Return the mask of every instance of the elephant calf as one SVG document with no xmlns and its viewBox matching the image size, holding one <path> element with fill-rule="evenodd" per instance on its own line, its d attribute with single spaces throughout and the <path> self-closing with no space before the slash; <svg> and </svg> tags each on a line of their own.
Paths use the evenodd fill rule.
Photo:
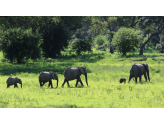
<svg viewBox="0 0 164 123">
<path fill-rule="evenodd" d="M 124 78 L 120 78 L 120 83 L 123 83 L 124 81 L 124 85 L 126 83 L 126 79 Z"/>
<path fill-rule="evenodd" d="M 57 80 L 57 84 L 56 89 L 58 86 L 58 78 L 57 74 L 51 71 L 50 72 L 44 71 L 42 71 L 39 76 L 39 80 L 40 86 L 42 86 L 47 82 L 49 82 L 48 88 L 51 84 L 51 88 L 53 88 L 52 81 L 52 79 L 55 80 L 53 79 Z"/>
<path fill-rule="evenodd" d="M 22 87 L 22 83 L 21 79 L 20 79 L 16 77 L 10 77 L 8 78 L 6 84 L 7 82 L 7 89 L 10 85 L 14 85 L 14 89 L 16 87 L 18 87 L 17 83 L 21 84 L 21 89 Z"/>
</svg>

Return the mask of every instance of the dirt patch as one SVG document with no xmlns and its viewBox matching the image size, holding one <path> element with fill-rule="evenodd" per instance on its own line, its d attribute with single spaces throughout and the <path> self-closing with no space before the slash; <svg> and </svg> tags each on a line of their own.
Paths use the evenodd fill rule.
<svg viewBox="0 0 164 123">
<path fill-rule="evenodd" d="M 147 59 L 148 58 L 143 58 L 141 59 L 122 59 L 117 61 L 121 61 L 128 60 L 135 61 L 146 61 Z"/>
</svg>

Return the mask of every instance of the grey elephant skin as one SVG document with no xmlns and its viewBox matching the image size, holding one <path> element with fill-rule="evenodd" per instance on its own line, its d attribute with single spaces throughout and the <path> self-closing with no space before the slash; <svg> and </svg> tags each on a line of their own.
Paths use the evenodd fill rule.
<svg viewBox="0 0 164 123">
<path fill-rule="evenodd" d="M 126 79 L 124 78 L 120 78 L 119 82 L 120 80 L 120 83 L 123 83 L 124 81 L 124 85 L 126 83 Z"/>
<path fill-rule="evenodd" d="M 51 71 L 42 71 L 39 76 L 39 82 L 41 87 L 47 82 L 49 82 L 48 88 L 51 84 L 51 88 L 53 88 L 52 81 L 52 79 L 55 80 L 53 79 L 57 80 L 57 84 L 56 89 L 58 86 L 58 78 L 57 74 Z"/>
<path fill-rule="evenodd" d="M 66 81 L 67 83 L 67 84 L 70 88 L 69 81 L 72 80 L 77 79 L 75 87 L 77 87 L 78 82 L 80 82 L 82 86 L 84 86 L 82 82 L 80 77 L 82 73 L 84 76 L 85 74 L 86 83 L 88 87 L 87 76 L 86 68 L 84 67 L 78 66 L 76 67 L 69 67 L 65 69 L 64 73 L 64 77 L 65 77 L 64 81 L 62 85 L 63 88 Z"/>
<path fill-rule="evenodd" d="M 22 83 L 21 79 L 20 79 L 16 77 L 10 77 L 8 78 L 6 84 L 7 82 L 7 89 L 10 85 L 14 85 L 14 89 L 16 87 L 18 87 L 17 83 L 21 84 L 21 89 L 22 87 Z"/>
<path fill-rule="evenodd" d="M 146 82 L 147 80 L 147 76 L 148 76 L 149 81 L 150 81 L 149 74 L 149 68 L 148 64 L 140 63 L 138 64 L 133 64 L 130 70 L 130 74 L 128 84 L 130 82 L 131 78 L 135 77 L 136 84 L 137 82 L 137 77 L 139 77 L 140 82 L 141 80 L 141 76 L 144 75 Z M 146 72 L 147 74 L 146 76 Z"/>
</svg>

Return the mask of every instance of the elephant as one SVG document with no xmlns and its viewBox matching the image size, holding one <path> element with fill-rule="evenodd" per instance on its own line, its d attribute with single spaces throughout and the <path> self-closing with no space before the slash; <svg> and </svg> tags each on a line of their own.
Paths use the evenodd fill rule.
<svg viewBox="0 0 164 123">
<path fill-rule="evenodd" d="M 87 76 L 86 68 L 84 67 L 78 66 L 76 67 L 69 67 L 65 69 L 64 73 L 63 73 L 65 78 L 63 83 L 62 86 L 63 88 L 66 81 L 67 83 L 67 84 L 70 88 L 70 86 L 68 81 L 71 80 L 77 79 L 77 81 L 75 86 L 76 88 L 79 81 L 83 87 L 84 86 L 82 82 L 80 77 L 82 73 L 84 76 L 85 74 L 86 83 L 88 87 Z"/>
<path fill-rule="evenodd" d="M 149 68 L 148 64 L 140 63 L 138 64 L 133 64 L 130 70 L 130 74 L 128 84 L 130 82 L 131 78 L 135 77 L 136 84 L 137 82 L 137 77 L 139 77 L 140 82 L 141 80 L 141 76 L 144 75 L 146 82 L 147 80 L 147 76 L 148 76 L 149 81 L 150 81 L 149 74 Z M 146 72 L 147 74 L 146 76 Z"/>
<path fill-rule="evenodd" d="M 51 84 L 51 88 L 53 88 L 52 81 L 52 79 L 55 80 L 53 79 L 57 80 L 57 84 L 56 89 L 58 86 L 58 78 L 57 74 L 51 71 L 47 72 L 49 71 L 42 71 L 39 76 L 39 80 L 40 86 L 41 87 L 47 82 L 49 82 L 48 88 Z"/>
<path fill-rule="evenodd" d="M 10 85 L 14 85 L 14 89 L 16 87 L 18 87 L 17 83 L 21 84 L 21 89 L 22 87 L 22 83 L 21 79 L 20 79 L 16 77 L 10 77 L 8 78 L 6 84 L 7 82 L 7 89 Z"/>
<path fill-rule="evenodd" d="M 123 83 L 124 81 L 124 85 L 126 83 L 126 79 L 124 78 L 120 78 L 120 83 Z"/>
</svg>

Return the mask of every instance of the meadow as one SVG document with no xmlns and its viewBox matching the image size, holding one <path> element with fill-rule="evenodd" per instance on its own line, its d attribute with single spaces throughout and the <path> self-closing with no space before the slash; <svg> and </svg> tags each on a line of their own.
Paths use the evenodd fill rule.
<svg viewBox="0 0 164 123">
<path fill-rule="evenodd" d="M 138 52 L 133 54 L 127 54 L 127 56 L 123 56 L 115 52 L 114 54 L 110 54 L 109 51 L 99 51 L 93 50 L 93 53 L 83 53 L 78 56 L 73 53 L 71 55 L 68 51 L 62 52 L 62 56 L 56 59 L 47 58 L 43 58 L 35 60 L 29 60 L 23 64 L 12 64 L 2 57 L 4 53 L 0 52 L 0 108 L 163 108 L 164 106 L 164 61 L 159 59 L 164 58 L 164 54 L 156 52 L 148 52 L 141 56 L 138 55 Z M 85 76 L 81 75 L 82 83 L 83 81 L 84 87 L 79 84 L 77 88 L 75 86 L 77 80 L 69 81 L 71 88 L 67 87 L 67 83 L 65 84 L 63 89 L 61 86 L 64 81 L 64 77 L 63 73 L 66 68 L 71 66 L 73 67 L 78 66 L 82 66 L 86 67 L 88 75 L 88 86 L 86 85 Z M 132 79 L 128 85 L 129 73 L 131 66 L 135 63 L 146 63 L 149 65 L 150 77 L 150 81 L 146 82 L 143 75 L 141 83 L 139 81 L 139 77 L 137 85 L 133 79 Z M 53 71 L 58 74 L 59 82 L 58 88 L 48 88 L 48 82 L 41 88 L 39 84 L 38 76 L 41 71 Z M 10 86 L 10 88 L 7 88 L 6 81 L 9 76 L 17 77 L 21 78 L 22 82 L 22 89 L 18 83 L 18 88 L 14 88 L 14 86 Z M 136 59 L 143 58 L 147 56 L 147 61 L 132 61 L 128 59 Z M 126 78 L 126 84 L 120 84 L 118 79 L 122 78 Z M 56 80 L 52 80 L 53 87 L 56 87 Z M 126 59 L 128 60 L 121 61 L 121 59 Z"/>
</svg>

